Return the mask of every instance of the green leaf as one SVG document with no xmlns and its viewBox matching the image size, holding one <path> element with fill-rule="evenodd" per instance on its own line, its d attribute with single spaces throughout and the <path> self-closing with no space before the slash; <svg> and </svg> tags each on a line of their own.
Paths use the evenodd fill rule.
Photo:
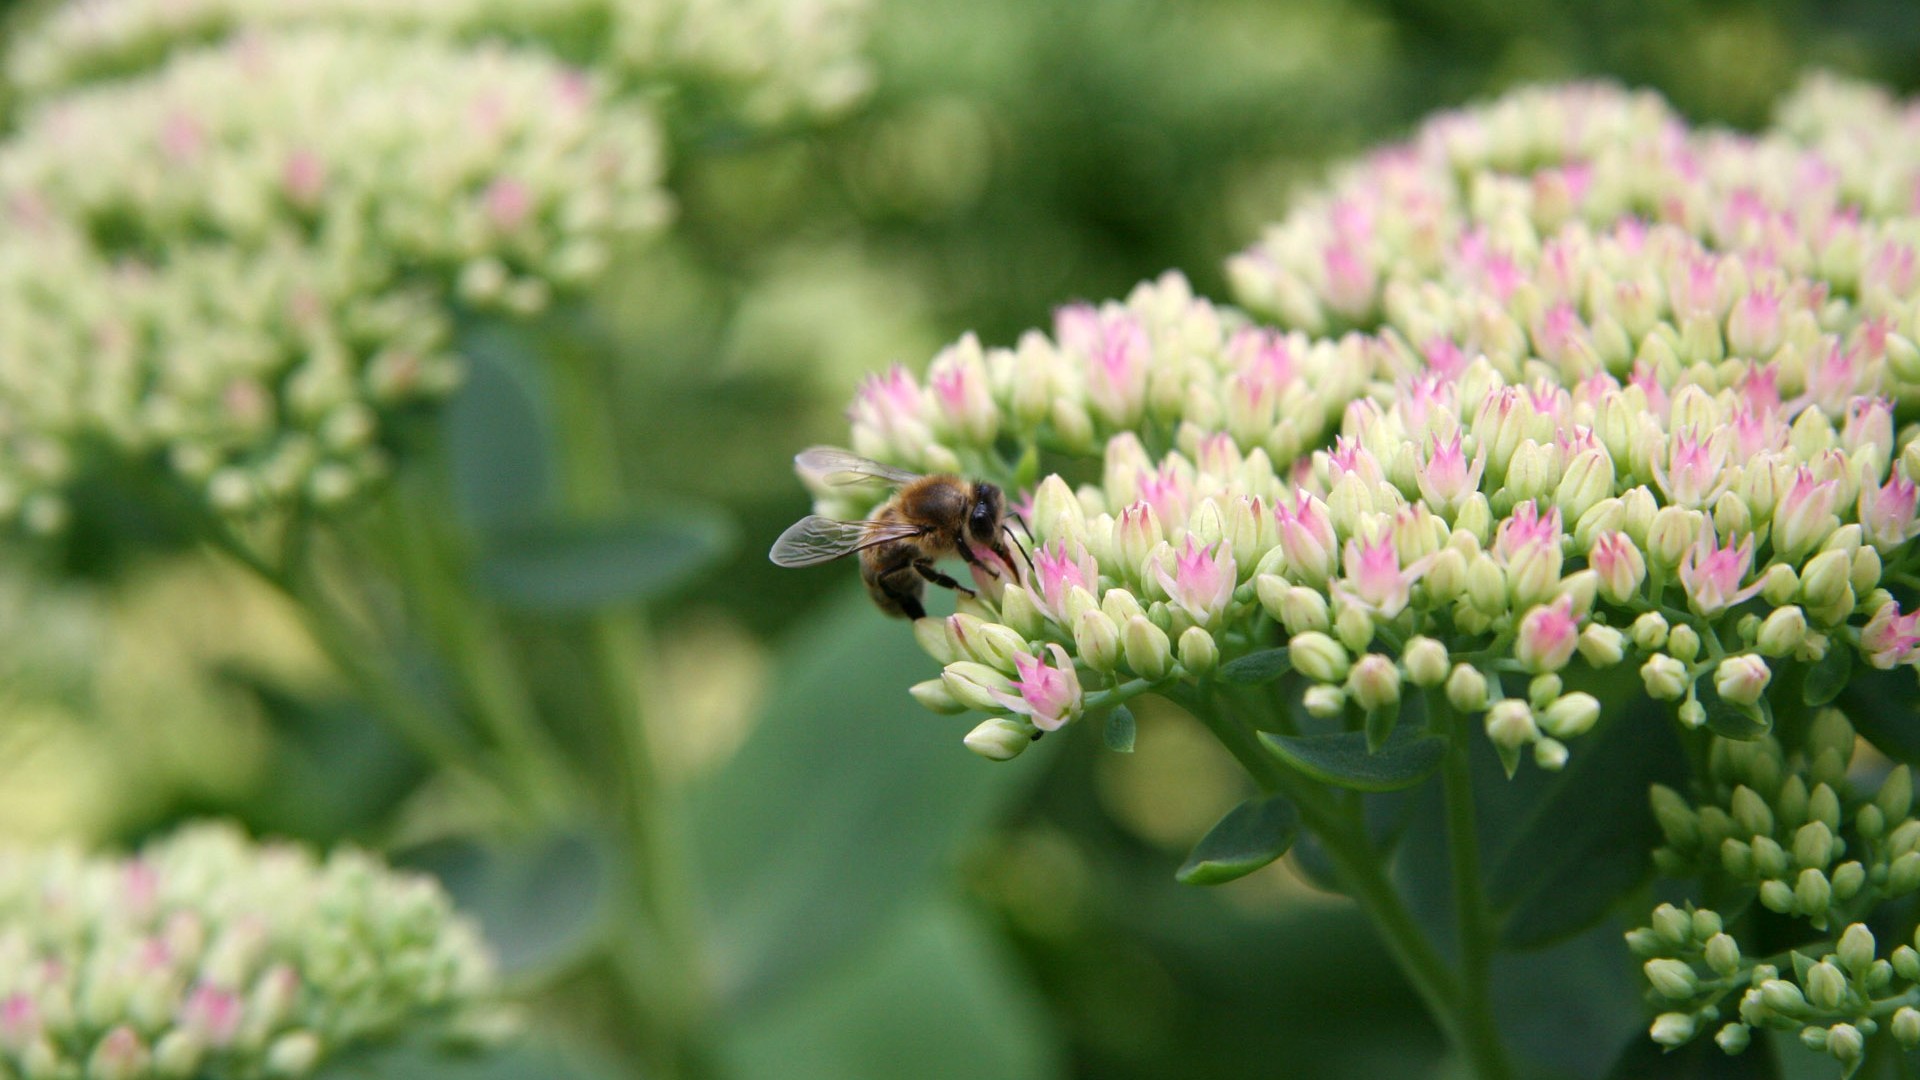
<svg viewBox="0 0 1920 1080">
<path fill-rule="evenodd" d="M 1646 795 L 1651 783 L 1682 784 L 1688 773 L 1666 707 L 1632 694 L 1623 702 L 1618 694 L 1606 698 L 1602 721 L 1594 730 L 1570 743 L 1571 756 L 1562 771 L 1524 770 L 1507 792 L 1515 811 L 1487 823 L 1495 828 L 1487 882 L 1489 902 L 1500 914 L 1501 943 L 1514 948 L 1532 948 L 1568 935 L 1600 919 L 1621 897 L 1641 883 L 1649 871 L 1648 852 L 1661 841 Z"/>
<path fill-rule="evenodd" d="M 1833 702 L 1848 685 L 1853 666 L 1853 650 L 1836 640 L 1830 646 L 1823 657 L 1808 667 L 1803 681 L 1802 696 L 1805 704 L 1812 707 L 1824 706 Z"/>
<path fill-rule="evenodd" d="M 949 901 L 915 904 L 845 965 L 742 1024 L 732 1025 L 721 1055 L 733 1080 L 892 1080 L 909 1075 L 916 1080 L 1043 1080 L 1064 1075 L 1064 1061 L 1046 1019 L 1050 1009 L 1020 976 L 1004 945 Z"/>
<path fill-rule="evenodd" d="M 1289 651 L 1282 647 L 1257 651 L 1237 658 L 1221 666 L 1214 676 L 1221 681 L 1241 685 L 1254 685 L 1267 683 L 1279 678 L 1291 670 Z"/>
<path fill-rule="evenodd" d="M 733 528 L 718 515 L 681 513 L 602 522 L 539 522 L 497 527 L 483 534 L 476 574 L 483 589 L 502 605 L 526 611 L 556 614 L 580 613 L 657 596 L 681 584 L 727 553 L 733 545 Z"/>
<path fill-rule="evenodd" d="M 1108 749 L 1121 753 L 1132 753 L 1135 747 L 1136 723 L 1131 710 L 1123 704 L 1115 707 L 1107 716 L 1104 727 L 1104 741 Z"/>
<path fill-rule="evenodd" d="M 966 722 L 929 717 L 905 692 L 936 669 L 905 622 L 880 615 L 863 595 L 852 594 L 813 617 L 785 655 L 773 699 L 740 752 L 691 794 L 689 835 L 704 891 L 715 992 L 724 1007 L 738 1011 L 803 985 L 940 881 L 968 838 L 1046 771 L 1046 762 L 1068 739 L 1042 739 L 1012 763 L 990 764 L 963 750 Z"/>
<path fill-rule="evenodd" d="M 384 822 L 428 775 L 424 764 L 381 718 L 354 699 L 301 696 L 256 673 L 233 668 L 222 673 L 224 679 L 254 699 L 275 737 L 270 743 L 264 775 L 270 778 L 239 810 L 250 826 L 260 831 L 327 843 L 371 832 Z"/>
<path fill-rule="evenodd" d="M 582 832 L 558 832 L 517 844 L 485 844 L 465 839 L 438 841 L 401 853 L 396 862 L 438 876 L 462 911 L 477 918 L 505 973 L 549 971 L 579 956 L 591 943 L 599 928 L 603 896 L 613 883 L 608 853 L 598 838 Z"/>
<path fill-rule="evenodd" d="M 1249 800 L 1234 808 L 1209 830 L 1176 873 L 1176 880 L 1189 885 L 1214 885 L 1237 879 L 1263 867 L 1285 854 L 1298 834 L 1298 813 L 1284 797 L 1274 796 Z"/>
<path fill-rule="evenodd" d="M 556 483 L 549 442 L 547 403 L 540 382 L 540 370 L 521 334 L 497 322 L 480 320 L 466 327 L 458 345 L 468 362 L 465 381 L 442 412 L 453 494 L 464 521 L 477 528 L 538 519 L 553 509 Z"/>
<path fill-rule="evenodd" d="M 519 1043 L 489 1052 L 456 1052 L 439 1050 L 416 1038 L 396 1044 L 352 1050 L 326 1062 L 313 1076 L 315 1080 L 522 1080 L 609 1080 L 619 1074 L 604 1064 L 590 1064 L 554 1047 L 533 1043 Z"/>
<path fill-rule="evenodd" d="M 1358 731 L 1306 736 L 1281 736 L 1263 733 L 1260 738 L 1289 764 L 1303 773 L 1328 783 L 1361 791 L 1389 791 L 1413 786 L 1435 771 L 1446 753 L 1447 740 L 1416 731 L 1413 725 L 1403 725 L 1375 752 L 1368 752 L 1366 734 Z"/>
<path fill-rule="evenodd" d="M 1837 700 L 1858 733 L 1890 758 L 1920 767 L 1920 683 L 1913 670 L 1905 667 L 1882 671 L 1862 664 L 1855 671 Z"/>
</svg>

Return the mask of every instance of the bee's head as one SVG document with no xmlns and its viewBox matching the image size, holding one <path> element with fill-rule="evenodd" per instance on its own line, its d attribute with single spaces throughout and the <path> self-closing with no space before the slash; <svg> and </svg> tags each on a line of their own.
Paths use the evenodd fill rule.
<svg viewBox="0 0 1920 1080">
<path fill-rule="evenodd" d="M 967 526 L 969 536 L 976 543 L 990 547 L 997 545 L 997 536 L 1004 513 L 1004 498 L 999 488 L 989 483 L 979 482 L 974 485 L 972 504 L 969 510 Z"/>
</svg>

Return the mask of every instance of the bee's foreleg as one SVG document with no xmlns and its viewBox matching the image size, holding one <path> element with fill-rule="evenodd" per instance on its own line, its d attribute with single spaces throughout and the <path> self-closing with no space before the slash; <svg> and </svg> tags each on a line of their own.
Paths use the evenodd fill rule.
<svg viewBox="0 0 1920 1080">
<path fill-rule="evenodd" d="M 982 560 L 973 552 L 970 541 L 963 537 L 956 547 L 959 556 L 970 565 L 980 569 L 989 576 L 998 579 L 1001 575 L 999 569 L 987 562 Z"/>
<path fill-rule="evenodd" d="M 955 579 L 940 571 L 930 561 L 918 560 L 912 564 L 914 570 L 924 579 L 936 585 L 953 590 L 969 598 L 977 597 L 975 591 L 961 584 Z"/>
</svg>

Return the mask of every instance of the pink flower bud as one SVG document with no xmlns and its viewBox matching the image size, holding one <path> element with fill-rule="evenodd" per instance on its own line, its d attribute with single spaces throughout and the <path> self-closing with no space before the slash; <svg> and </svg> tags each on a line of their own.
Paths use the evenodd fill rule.
<svg viewBox="0 0 1920 1080">
<path fill-rule="evenodd" d="M 1193 536 L 1189 536 L 1174 557 L 1171 573 L 1161 559 L 1154 572 L 1170 601 L 1183 610 L 1200 626 L 1208 627 L 1220 618 L 1231 601 L 1237 582 L 1237 571 L 1232 554 L 1220 543 L 1204 546 Z"/>
<path fill-rule="evenodd" d="M 1136 315 L 1115 304 L 1098 310 L 1086 305 L 1071 305 L 1056 312 L 1056 336 L 1063 349 L 1079 357 L 1084 366 L 1087 400 L 1101 417 L 1115 427 L 1129 427 L 1139 419 L 1146 395 L 1152 341 Z"/>
<path fill-rule="evenodd" d="M 1754 541 L 1751 534 L 1743 537 L 1737 545 L 1717 546 L 1708 533 L 1704 533 L 1687 552 L 1678 569 L 1679 579 L 1688 596 L 1690 607 L 1698 614 L 1712 616 L 1757 594 L 1762 586 L 1759 581 L 1743 586 L 1743 581 L 1751 568 Z"/>
<path fill-rule="evenodd" d="M 1030 717 L 1035 726 L 1044 731 L 1056 730 L 1079 713 L 1082 697 L 1081 687 L 1071 659 L 1059 644 L 1049 644 L 1047 648 L 1054 665 L 1049 666 L 1043 659 L 1026 654 L 1017 654 L 1014 659 L 1017 675 L 1014 686 L 1017 693 L 994 690 L 989 691 L 1003 709 Z"/>
<path fill-rule="evenodd" d="M 1760 700 L 1771 678 L 1770 668 L 1763 658 L 1750 654 L 1727 657 L 1715 668 L 1715 688 L 1723 699 L 1738 705 L 1753 705 Z"/>
<path fill-rule="evenodd" d="M 1289 576 L 1309 586 L 1323 586 L 1331 573 L 1338 544 L 1326 505 L 1312 495 L 1300 492 L 1291 508 L 1284 500 L 1277 501 L 1274 512 L 1279 535 L 1279 544 L 1286 557 Z"/>
<path fill-rule="evenodd" d="M 1571 598 L 1563 597 L 1550 604 L 1539 605 L 1528 611 L 1520 620 L 1514 644 L 1514 657 L 1529 670 L 1537 672 L 1557 671 L 1568 663 L 1578 642 L 1580 625 L 1573 613 Z"/>
<path fill-rule="evenodd" d="M 1449 516 L 1472 493 L 1477 490 L 1485 464 L 1485 452 L 1477 452 L 1470 463 L 1462 451 L 1463 435 L 1456 429 L 1451 438 L 1443 441 L 1438 435 L 1432 436 L 1425 459 L 1416 466 L 1416 481 L 1422 497 L 1432 509 Z"/>
<path fill-rule="evenodd" d="M 1895 472 L 1882 486 L 1863 484 L 1858 498 L 1857 513 L 1867 541 L 1885 555 L 1920 533 L 1920 521 L 1916 521 L 1916 503 L 1920 498 L 1920 487 L 1900 472 Z"/>
<path fill-rule="evenodd" d="M 1344 576 L 1335 587 L 1338 594 L 1384 619 L 1395 618 L 1409 602 L 1411 586 L 1418 574 L 1418 566 L 1403 570 L 1391 536 L 1384 535 L 1373 541 L 1348 540 L 1344 553 Z"/>
<path fill-rule="evenodd" d="M 1629 598 L 1637 594 L 1646 574 L 1646 566 L 1644 558 L 1628 536 L 1621 532 L 1610 532 L 1599 535 L 1588 555 L 1589 567 L 1599 574 L 1599 592 L 1614 604 L 1624 604 Z"/>
<path fill-rule="evenodd" d="M 1898 603 L 1887 603 L 1875 612 L 1861 633 L 1860 648 L 1865 658 L 1874 667 L 1885 670 L 1900 664 L 1913 662 L 1916 647 L 1920 645 L 1920 611 L 1902 615 Z"/>
<path fill-rule="evenodd" d="M 956 344 L 942 351 L 931 364 L 928 375 L 928 386 L 941 428 L 951 434 L 980 445 L 991 444 L 999 429 L 1000 415 L 989 386 L 986 366 L 978 339 L 968 333 Z"/>
<path fill-rule="evenodd" d="M 1793 479 L 1774 510 L 1772 540 L 1775 552 L 1789 560 L 1796 560 L 1819 546 L 1839 524 L 1833 511 L 1839 488 L 1837 481 L 1820 479 L 1812 469 L 1804 466 L 1795 471 Z"/>
<path fill-rule="evenodd" d="M 1143 574 L 1146 561 L 1155 548 L 1165 540 L 1160 517 L 1151 504 L 1146 502 L 1136 502 L 1123 510 L 1115 526 L 1115 545 L 1124 572 L 1130 577 L 1138 577 Z"/>
</svg>

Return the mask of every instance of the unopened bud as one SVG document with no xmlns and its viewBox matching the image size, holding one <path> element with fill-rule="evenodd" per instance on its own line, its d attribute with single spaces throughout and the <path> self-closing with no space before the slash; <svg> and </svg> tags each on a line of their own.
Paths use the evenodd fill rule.
<svg viewBox="0 0 1920 1080">
<path fill-rule="evenodd" d="M 1740 950 L 1734 939 L 1722 931 L 1707 939 L 1704 949 L 1704 957 L 1709 967 L 1720 975 L 1730 975 L 1739 968 Z"/>
<path fill-rule="evenodd" d="M 1010 760 L 1022 754 L 1032 742 L 1034 729 L 1013 720 L 1002 718 L 993 718 L 981 723 L 964 737 L 963 742 L 967 749 L 989 760 L 1000 761 Z"/>
<path fill-rule="evenodd" d="M 1912 809 L 1913 791 L 1912 771 L 1908 765 L 1902 764 L 1893 768 L 1883 782 L 1872 803 L 1887 820 L 1904 820 Z"/>
<path fill-rule="evenodd" d="M 1399 701 L 1401 676 L 1399 670 L 1390 659 L 1380 654 L 1370 653 L 1363 656 L 1352 665 L 1347 680 L 1349 691 L 1354 701 L 1363 709 L 1371 710 L 1386 707 Z"/>
<path fill-rule="evenodd" d="M 1650 787 L 1650 804 L 1656 820 L 1668 844 L 1679 850 L 1690 849 L 1700 842 L 1698 817 L 1680 794 L 1671 787 L 1656 783 Z"/>
<path fill-rule="evenodd" d="M 1696 1021 L 1692 1015 L 1678 1012 L 1670 1012 L 1659 1015 L 1653 1022 L 1649 1030 L 1651 1038 L 1661 1045 L 1671 1048 L 1680 1046 L 1692 1039 L 1696 1032 Z"/>
<path fill-rule="evenodd" d="M 1111 673 L 1118 667 L 1122 651 L 1119 626 L 1103 610 L 1089 609 L 1079 613 L 1075 620 L 1073 629 L 1075 648 L 1081 658 L 1094 670 Z"/>
<path fill-rule="evenodd" d="M 1690 965 L 1680 959 L 1658 958 L 1647 961 L 1642 967 L 1652 987 L 1663 996 L 1676 1001 L 1691 998 L 1699 989 L 1698 980 Z"/>
<path fill-rule="evenodd" d="M 1348 652 L 1340 643 L 1323 633 L 1311 632 L 1294 636 L 1289 643 L 1289 655 L 1294 668 L 1310 679 L 1324 683 L 1338 683 L 1346 678 L 1351 662 Z"/>
<path fill-rule="evenodd" d="M 1723 659 L 1715 670 L 1715 688 L 1723 699 L 1738 705 L 1753 705 L 1759 702 L 1771 679 L 1771 671 L 1765 660 L 1756 655 L 1744 654 Z"/>
<path fill-rule="evenodd" d="M 267 1075 L 279 1077 L 301 1077 L 311 1073 L 319 1059 L 321 1047 L 318 1037 L 310 1031 L 296 1031 L 279 1036 L 268 1048 L 265 1061 Z"/>
<path fill-rule="evenodd" d="M 1122 633 L 1123 648 L 1128 667 L 1141 677 L 1156 682 L 1166 677 L 1172 666 L 1172 645 L 1167 633 L 1142 614 L 1130 617 Z"/>
<path fill-rule="evenodd" d="M 1797 986 L 1790 982 L 1776 978 L 1762 982 L 1759 987 L 1762 999 L 1767 1008 L 1784 1016 L 1793 1017 L 1803 1014 L 1807 1007 L 1806 999 Z"/>
<path fill-rule="evenodd" d="M 1808 868 L 1801 871 L 1794 884 L 1794 894 L 1796 906 L 1813 921 L 1817 927 L 1824 924 L 1825 914 L 1831 905 L 1831 882 L 1819 869 Z"/>
<path fill-rule="evenodd" d="M 1668 655 L 1657 653 L 1649 658 L 1640 670 L 1647 693 L 1658 700 L 1678 700 L 1685 695 L 1690 682 L 1686 665 Z"/>
<path fill-rule="evenodd" d="M 955 698 L 948 688 L 944 678 L 934 678 L 913 685 L 909 690 L 910 695 L 922 706 L 936 713 L 949 714 L 957 714 L 967 711 L 968 706 Z"/>
<path fill-rule="evenodd" d="M 1436 686 L 1446 681 L 1450 672 L 1450 658 L 1446 647 L 1431 637 L 1417 636 L 1407 642 L 1402 657 L 1408 680 L 1416 686 L 1424 688 Z"/>
<path fill-rule="evenodd" d="M 1826 1049 L 1829 1054 L 1845 1065 L 1851 1065 L 1862 1058 L 1865 1047 L 1864 1035 L 1853 1024 L 1839 1023 L 1828 1029 Z"/>
<path fill-rule="evenodd" d="M 1750 1045 L 1750 1027 L 1742 1023 L 1728 1023 L 1716 1033 L 1714 1041 L 1723 1052 L 1729 1055 L 1739 1055 Z"/>
<path fill-rule="evenodd" d="M 1618 629 L 1598 623 L 1589 623 L 1582 631 L 1576 647 L 1581 656 L 1593 667 L 1603 669 L 1618 663 L 1624 659 L 1626 638 Z"/>
<path fill-rule="evenodd" d="M 1446 682 L 1446 693 L 1449 703 L 1457 710 L 1464 713 L 1473 713 L 1485 709 L 1488 701 L 1488 680 L 1480 670 L 1465 662 L 1454 666 Z"/>
<path fill-rule="evenodd" d="M 1810 867 L 1825 870 L 1831 858 L 1834 840 L 1831 830 L 1822 821 L 1810 821 L 1796 830 L 1793 840 L 1793 852 L 1796 863 L 1803 867 Z"/>
<path fill-rule="evenodd" d="M 990 711 L 1003 707 L 996 694 L 1014 694 L 1014 684 L 998 671 L 982 663 L 962 660 L 948 664 L 943 670 L 941 678 L 951 696 L 966 707 L 982 711 Z"/>
<path fill-rule="evenodd" d="M 1838 958 L 1848 971 L 1856 975 L 1864 975 L 1876 959 L 1876 942 L 1873 934 L 1864 924 L 1856 922 L 1848 926 L 1842 934 L 1835 951 Z"/>
<path fill-rule="evenodd" d="M 1755 647 L 1765 656 L 1777 658 L 1787 656 L 1798 650 L 1805 639 L 1808 627 L 1804 610 L 1795 605 L 1790 605 L 1773 610 L 1762 623 L 1755 639 Z"/>
<path fill-rule="evenodd" d="M 1663 648 L 1666 644 L 1670 628 L 1666 619 L 1657 612 L 1648 612 L 1638 617 L 1631 625 L 1630 633 L 1635 646 L 1643 652 L 1652 652 Z"/>
<path fill-rule="evenodd" d="M 1582 692 L 1564 694 L 1542 711 L 1538 721 L 1543 730 L 1555 738 L 1566 739 L 1578 737 L 1591 729 L 1600 717 L 1601 711 L 1600 703 L 1592 695 Z"/>
<path fill-rule="evenodd" d="M 1667 637 L 1666 652 L 1684 662 L 1692 662 L 1698 655 L 1702 644 L 1697 632 L 1690 625 L 1682 624 L 1671 628 Z"/>
<path fill-rule="evenodd" d="M 1003 590 L 999 607 L 999 621 L 1026 640 L 1040 639 L 1044 631 L 1044 619 L 1026 589 L 1016 584 L 1008 584 Z"/>
<path fill-rule="evenodd" d="M 1310 715 L 1324 719 L 1339 716 L 1345 709 L 1347 697 L 1343 687 L 1326 684 L 1313 684 L 1305 689 L 1302 696 L 1303 705 Z"/>
<path fill-rule="evenodd" d="M 1211 634 L 1201 627 L 1190 627 L 1181 634 L 1177 644 L 1180 664 L 1189 674 L 1204 675 L 1210 672 L 1217 666 L 1219 659 L 1218 646 Z"/>
<path fill-rule="evenodd" d="M 1904 1049 L 1912 1050 L 1920 1046 L 1920 1012 L 1910 1006 L 1903 1006 L 1896 1010 L 1890 1022 L 1890 1030 L 1893 1037 Z"/>
</svg>

